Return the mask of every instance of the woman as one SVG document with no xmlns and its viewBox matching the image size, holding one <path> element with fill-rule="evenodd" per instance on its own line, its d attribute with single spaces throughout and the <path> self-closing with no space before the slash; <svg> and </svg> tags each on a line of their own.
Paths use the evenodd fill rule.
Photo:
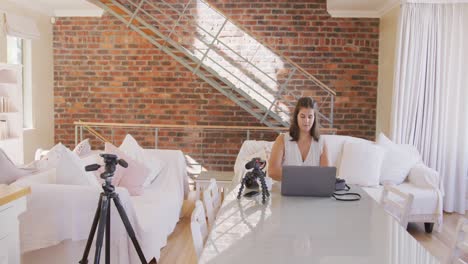
<svg viewBox="0 0 468 264">
<path fill-rule="evenodd" d="M 272 148 L 269 164 L 268 171 L 269 176 L 274 180 L 281 181 L 282 177 L 282 165 L 308 166 L 329 166 L 327 155 L 327 148 L 323 141 L 320 139 L 318 114 L 314 107 L 316 103 L 311 97 L 303 97 L 299 99 L 295 108 L 289 131 L 289 133 L 283 133 L 278 136 Z"/>
</svg>

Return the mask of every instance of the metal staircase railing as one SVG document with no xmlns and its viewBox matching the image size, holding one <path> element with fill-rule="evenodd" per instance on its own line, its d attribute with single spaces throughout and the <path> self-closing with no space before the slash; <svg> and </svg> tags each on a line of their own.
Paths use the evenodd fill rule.
<svg viewBox="0 0 468 264">
<path fill-rule="evenodd" d="M 169 3 L 164 0 L 90 0 L 94 3 L 107 11 L 201 78 L 255 117 L 262 123 L 270 127 L 289 126 L 290 111 L 293 109 L 295 101 L 302 96 L 312 96 L 318 101 L 319 117 L 327 123 L 329 127 L 333 127 L 333 108 L 335 92 L 289 59 L 278 55 L 258 40 L 250 36 L 244 28 L 235 24 L 203 0 L 189 0 L 185 4 L 175 3 Z"/>
</svg>

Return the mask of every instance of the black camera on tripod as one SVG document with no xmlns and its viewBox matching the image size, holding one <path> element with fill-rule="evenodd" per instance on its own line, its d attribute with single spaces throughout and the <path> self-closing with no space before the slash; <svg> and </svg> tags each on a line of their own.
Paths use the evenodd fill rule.
<svg viewBox="0 0 468 264">
<path fill-rule="evenodd" d="M 247 163 L 246 162 L 245 168 L 249 170 L 253 168 L 253 170 L 246 173 L 245 178 L 246 178 L 245 183 L 245 187 L 250 189 L 259 188 L 258 181 L 256 180 L 261 178 L 259 177 L 266 177 L 265 171 L 261 171 L 265 168 L 266 164 L 266 161 L 264 161 L 259 158 L 253 158 L 252 160 Z"/>
<path fill-rule="evenodd" d="M 265 203 L 266 197 L 270 196 L 265 180 L 266 174 L 263 170 L 266 166 L 266 162 L 260 158 L 254 158 L 246 164 L 245 167 L 247 170 L 252 169 L 252 171 L 247 172 L 243 178 L 241 184 L 237 198 L 240 199 L 244 186 L 250 189 L 259 188 L 258 181 L 259 180 L 261 185 L 262 193 L 262 202 Z"/>
</svg>

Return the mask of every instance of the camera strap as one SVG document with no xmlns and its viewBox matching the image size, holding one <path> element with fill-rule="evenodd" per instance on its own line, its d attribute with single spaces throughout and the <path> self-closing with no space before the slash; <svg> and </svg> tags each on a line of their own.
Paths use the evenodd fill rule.
<svg viewBox="0 0 468 264">
<path fill-rule="evenodd" d="M 347 192 L 351 189 L 347 184 L 343 184 L 345 185 L 343 189 L 339 190 L 338 190 L 332 194 L 332 197 L 339 201 L 358 201 L 361 199 L 361 195 L 359 193 L 349 192 Z M 344 198 L 346 197 L 352 197 L 350 198 Z"/>
<path fill-rule="evenodd" d="M 334 198 L 339 201 L 359 201 L 361 199 L 361 195 L 358 193 L 351 193 L 353 192 L 345 193 L 339 193 L 335 192 L 332 196 Z M 347 197 L 349 196 L 354 196 L 354 198 L 344 198 L 342 197 Z"/>
</svg>

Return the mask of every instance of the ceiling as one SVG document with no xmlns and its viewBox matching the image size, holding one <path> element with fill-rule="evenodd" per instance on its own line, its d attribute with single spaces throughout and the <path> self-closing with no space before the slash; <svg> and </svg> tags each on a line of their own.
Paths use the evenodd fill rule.
<svg viewBox="0 0 468 264">
<path fill-rule="evenodd" d="M 40 12 L 46 15 L 57 17 L 64 16 L 101 16 L 104 11 L 93 4 L 85 0 L 10 0 L 13 4 L 19 5 L 25 8 Z"/>
<path fill-rule="evenodd" d="M 35 10 L 47 15 L 56 17 L 65 16 L 102 16 L 103 10 L 86 0 L 10 0 L 15 3 L 26 8 Z M 327 0 L 327 11 L 334 17 L 380 17 L 394 7 L 401 1 L 398 0 Z"/>
</svg>

